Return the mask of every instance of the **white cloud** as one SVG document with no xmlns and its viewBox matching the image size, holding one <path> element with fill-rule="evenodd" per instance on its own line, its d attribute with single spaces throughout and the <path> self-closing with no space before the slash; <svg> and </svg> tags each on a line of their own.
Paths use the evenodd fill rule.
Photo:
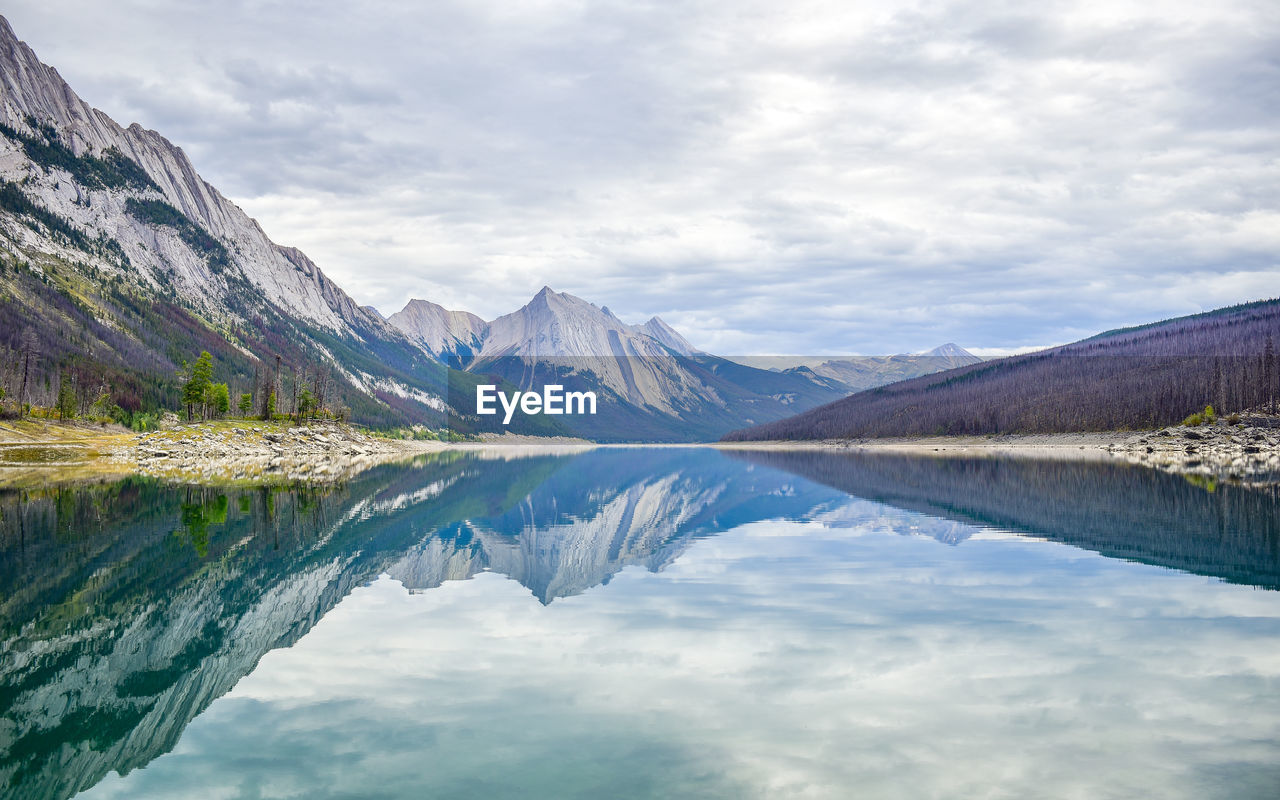
<svg viewBox="0 0 1280 800">
<path fill-rule="evenodd" d="M 411 295 L 493 316 L 512 310 L 545 283 L 587 297 L 634 321 L 658 312 L 687 329 L 696 345 L 723 352 L 863 353 L 923 350 L 944 341 L 992 349 L 1059 340 L 1272 294 L 1280 276 L 1274 221 L 1280 213 L 1280 64 L 1280 18 L 1263 2 L 1051 3 L 1046 5 L 937 3 L 849 8 L 822 3 L 587 3 L 283 4 L 36 3 L 20 0 L 4 10 L 17 31 L 86 98 L 117 118 L 156 128 L 187 149 L 204 176 L 260 219 L 273 239 L 302 247 L 358 300 L 392 312 Z"/>
</svg>

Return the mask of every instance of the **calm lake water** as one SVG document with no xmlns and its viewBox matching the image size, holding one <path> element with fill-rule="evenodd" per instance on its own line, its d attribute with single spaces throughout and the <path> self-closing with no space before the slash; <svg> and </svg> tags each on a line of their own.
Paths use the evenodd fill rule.
<svg viewBox="0 0 1280 800">
<path fill-rule="evenodd" d="M 342 487 L 231 490 L 173 487 L 138 479 L 87 489 L 0 495 L 0 796 L 15 798 L 356 798 L 848 798 L 1276 798 L 1280 789 L 1280 497 L 1274 489 L 1202 484 L 1130 466 L 1014 460 L 669 449 L 607 449 L 567 455 L 450 453 L 371 471 Z"/>
</svg>

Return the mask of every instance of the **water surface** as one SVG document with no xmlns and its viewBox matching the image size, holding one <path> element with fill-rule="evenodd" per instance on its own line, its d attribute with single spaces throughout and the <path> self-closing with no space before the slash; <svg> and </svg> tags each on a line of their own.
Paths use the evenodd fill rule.
<svg viewBox="0 0 1280 800">
<path fill-rule="evenodd" d="M 1273 489 L 1196 485 L 1174 476 L 1121 465 L 880 455 L 625 449 L 501 458 L 455 452 L 369 471 L 343 487 L 227 491 L 132 480 L 94 488 L 0 495 L 0 779 L 6 797 L 797 797 L 1275 797 L 1280 777 L 1280 505 Z"/>
</svg>

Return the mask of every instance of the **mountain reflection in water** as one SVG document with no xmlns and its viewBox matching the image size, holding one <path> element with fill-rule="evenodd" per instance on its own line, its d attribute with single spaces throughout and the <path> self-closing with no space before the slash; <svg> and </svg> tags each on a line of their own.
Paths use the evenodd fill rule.
<svg viewBox="0 0 1280 800">
<path fill-rule="evenodd" d="M 167 486 L 138 478 L 102 486 L 0 495 L 0 712 L 0 785 L 14 798 L 70 797 L 115 772 L 127 774 L 174 748 L 189 722 L 253 670 L 266 652 L 292 646 L 353 589 L 387 575 L 417 593 L 488 570 L 514 578 L 544 604 L 605 584 L 626 566 L 661 571 L 698 539 L 762 520 L 789 519 L 837 527 L 851 495 L 912 512 L 910 526 L 889 527 L 958 545 L 986 526 L 1049 539 L 1111 556 L 1273 589 L 1280 587 L 1277 498 L 1273 491 L 1224 486 L 1211 491 L 1166 474 L 1118 465 L 761 451 L 732 454 L 692 449 L 604 449 L 571 454 L 495 457 L 481 453 L 448 452 L 370 471 L 341 487 L 231 490 Z"/>
</svg>

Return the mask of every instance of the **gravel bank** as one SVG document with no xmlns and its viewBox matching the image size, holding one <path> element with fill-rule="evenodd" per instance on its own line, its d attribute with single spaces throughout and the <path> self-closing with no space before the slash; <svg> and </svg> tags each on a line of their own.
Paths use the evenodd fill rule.
<svg viewBox="0 0 1280 800">
<path fill-rule="evenodd" d="M 1108 448 L 1111 453 L 1132 463 L 1177 473 L 1237 481 L 1274 483 L 1280 480 L 1280 417 L 1245 414 L 1238 425 L 1229 425 L 1222 422 L 1194 427 L 1172 427 L 1134 435 Z"/>
<path fill-rule="evenodd" d="M 190 480 L 302 480 L 321 483 L 339 481 L 377 463 L 444 447 L 438 443 L 390 440 L 373 437 L 346 425 L 331 423 L 319 423 L 302 426 L 273 426 L 196 424 L 139 435 L 132 444 L 118 448 L 107 456 L 118 463 L 133 463 L 139 473 L 159 477 Z"/>
</svg>

